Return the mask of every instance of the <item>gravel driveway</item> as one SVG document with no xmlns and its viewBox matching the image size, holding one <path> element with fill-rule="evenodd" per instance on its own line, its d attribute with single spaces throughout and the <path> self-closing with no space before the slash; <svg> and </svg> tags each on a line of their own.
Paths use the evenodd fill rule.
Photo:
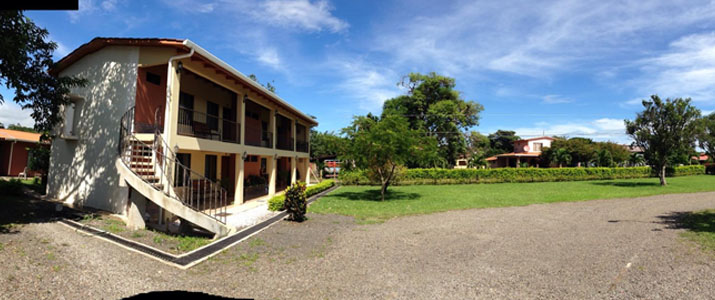
<svg viewBox="0 0 715 300">
<path fill-rule="evenodd" d="M 700 193 L 637 198 L 534 205 L 519 207 L 466 210 L 399 218 L 381 224 L 356 225 L 351 217 L 309 214 L 310 220 L 301 224 L 280 222 L 246 241 L 189 270 L 183 271 L 92 237 L 88 237 L 56 223 L 33 223 L 0 235 L 0 298 L 22 299 L 27 298 L 118 298 L 152 290 L 192 290 L 227 296 L 277 299 L 292 298 L 366 299 L 381 298 L 431 299 L 438 298 L 625 298 L 666 298 L 715 299 L 715 256 L 679 237 L 680 230 L 668 225 L 668 219 L 676 212 L 715 208 L 715 193 Z"/>
</svg>

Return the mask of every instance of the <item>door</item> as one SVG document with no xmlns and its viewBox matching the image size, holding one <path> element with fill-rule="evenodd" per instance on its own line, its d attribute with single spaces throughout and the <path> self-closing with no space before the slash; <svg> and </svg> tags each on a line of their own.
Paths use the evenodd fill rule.
<svg viewBox="0 0 715 300">
<path fill-rule="evenodd" d="M 222 187 L 226 189 L 228 193 L 228 196 L 233 196 L 235 189 L 234 185 L 235 179 L 235 162 L 236 156 L 234 153 L 229 156 L 222 156 L 221 161 L 221 182 Z"/>
</svg>

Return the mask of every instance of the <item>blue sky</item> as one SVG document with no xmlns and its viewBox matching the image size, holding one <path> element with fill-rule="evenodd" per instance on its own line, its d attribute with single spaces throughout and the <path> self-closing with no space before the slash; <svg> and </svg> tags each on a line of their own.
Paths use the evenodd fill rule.
<svg viewBox="0 0 715 300">
<path fill-rule="evenodd" d="M 57 59 L 95 37 L 165 37 L 190 39 L 246 74 L 256 74 L 261 81 L 274 81 L 278 94 L 303 111 L 318 117 L 319 130 L 338 130 L 348 124 L 353 115 L 380 112 L 383 100 L 405 93 L 396 84 L 406 73 L 434 71 L 457 79 L 457 87 L 465 99 L 477 101 L 485 106 L 479 126 L 473 129 L 486 134 L 501 129 L 516 130 L 520 136 L 551 135 L 585 136 L 598 140 L 629 141 L 623 133 L 623 119 L 632 118 L 640 108 L 640 100 L 655 93 L 663 97 L 691 97 L 697 107 L 706 112 L 715 110 L 715 3 L 710 1 L 534 1 L 360 1 L 272 0 L 264 1 L 188 0 L 146 1 L 80 0 L 80 11 L 36 11 L 27 13 L 36 23 L 50 30 L 52 40 L 58 42 Z M 10 100 L 0 107 L 0 122 L 32 125 L 32 120 Z M 0 93 L 11 99 L 6 89 L 0 87 Z"/>
</svg>

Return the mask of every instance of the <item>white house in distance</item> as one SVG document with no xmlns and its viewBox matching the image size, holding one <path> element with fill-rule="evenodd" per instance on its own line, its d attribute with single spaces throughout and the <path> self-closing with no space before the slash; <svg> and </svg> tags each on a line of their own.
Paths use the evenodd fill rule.
<svg viewBox="0 0 715 300">
<path fill-rule="evenodd" d="M 226 208 L 276 194 L 295 181 L 309 182 L 309 133 L 316 121 L 190 40 L 150 38 L 96 38 L 61 59 L 51 73 L 56 76 L 79 76 L 88 80 L 88 86 L 73 89 L 69 97 L 71 104 L 63 107 L 64 123 L 54 130 L 48 187 L 48 195 L 73 206 L 88 206 L 122 215 L 134 227 L 142 227 L 147 223 L 162 225 L 178 218 L 222 236 L 234 229 L 226 222 L 231 210 Z"/>
<path fill-rule="evenodd" d="M 530 166 L 538 166 L 539 162 L 539 157 L 541 154 L 543 148 L 551 146 L 551 143 L 556 139 L 544 136 L 535 138 L 518 140 L 514 142 L 514 152 L 501 154 L 487 158 L 488 163 L 491 168 L 510 167 L 514 167 L 518 168 L 522 163 L 526 163 Z"/>
</svg>

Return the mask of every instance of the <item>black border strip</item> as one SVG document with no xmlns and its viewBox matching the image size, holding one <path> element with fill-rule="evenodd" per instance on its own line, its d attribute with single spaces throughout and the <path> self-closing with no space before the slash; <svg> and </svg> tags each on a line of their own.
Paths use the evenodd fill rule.
<svg viewBox="0 0 715 300">
<path fill-rule="evenodd" d="M 124 246 L 151 256 L 164 261 L 178 265 L 183 267 L 188 265 L 224 250 L 245 238 L 281 220 L 287 215 L 287 211 L 283 211 L 278 214 L 260 223 L 254 225 L 226 238 L 214 242 L 197 251 L 186 254 L 180 256 L 176 256 L 158 251 L 141 243 L 129 240 L 86 225 L 83 225 L 63 219 L 60 222 L 87 233 L 107 239 Z M 336 185 L 328 189 L 309 198 L 307 201 L 308 205 L 328 193 L 340 187 Z"/>
</svg>

